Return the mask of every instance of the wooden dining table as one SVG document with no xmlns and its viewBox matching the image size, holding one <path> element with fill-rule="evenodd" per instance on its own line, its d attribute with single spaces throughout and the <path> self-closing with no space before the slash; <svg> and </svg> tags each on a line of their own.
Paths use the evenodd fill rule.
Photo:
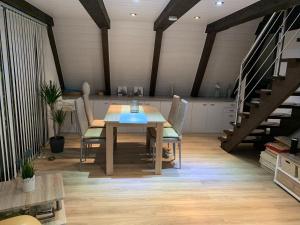
<svg viewBox="0 0 300 225">
<path fill-rule="evenodd" d="M 162 168 L 162 149 L 163 141 L 162 143 L 163 135 L 163 125 L 166 121 L 162 115 L 157 108 L 147 105 L 143 105 L 139 106 L 139 113 L 130 113 L 130 105 L 110 105 L 104 119 L 106 126 L 106 175 L 113 175 L 114 171 L 113 157 L 114 147 L 114 129 L 120 127 L 137 127 L 156 128 L 156 143 L 155 166 L 155 174 L 160 176 Z"/>
</svg>

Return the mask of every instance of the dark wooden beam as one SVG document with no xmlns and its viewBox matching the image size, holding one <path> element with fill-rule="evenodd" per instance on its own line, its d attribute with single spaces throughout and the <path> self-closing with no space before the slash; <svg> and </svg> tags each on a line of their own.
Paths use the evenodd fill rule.
<svg viewBox="0 0 300 225">
<path fill-rule="evenodd" d="M 23 0 L 1 0 L 1 2 L 2 2 L 34 18 L 48 25 L 48 26 L 52 26 L 54 25 L 53 18 L 45 13 L 39 9 L 35 7 L 29 3 Z"/>
<path fill-rule="evenodd" d="M 108 29 L 110 29 L 110 20 L 106 9 L 103 0 L 79 0 L 88 13 L 97 25 L 101 30 L 102 42 L 102 46 L 103 62 L 104 70 L 105 90 L 105 94 L 107 95 L 111 95 L 110 73 L 109 49 L 108 33 Z"/>
<path fill-rule="evenodd" d="M 211 53 L 214 43 L 216 37 L 216 33 L 212 32 L 213 33 L 208 33 L 206 39 L 203 51 L 199 64 L 198 69 L 196 75 L 191 93 L 191 96 L 194 97 L 198 97 L 199 92 L 203 78 L 204 77 L 207 66 Z"/>
<path fill-rule="evenodd" d="M 102 28 L 101 30 L 102 38 L 102 42 L 103 60 L 104 69 L 105 87 L 105 94 L 107 95 L 111 95 L 111 91 L 110 76 L 110 71 L 109 54 L 109 48 L 108 35 L 108 31 L 106 28 Z"/>
<path fill-rule="evenodd" d="M 47 31 L 50 43 L 50 44 L 52 51 L 54 59 L 57 72 L 61 89 L 63 92 L 65 89 L 65 87 L 62 72 L 60 63 L 57 51 L 55 40 L 52 28 L 52 26 L 47 26 Z"/>
<path fill-rule="evenodd" d="M 176 16 L 178 20 L 181 16 L 182 16 L 187 12 L 201 0 L 170 0 L 169 2 L 162 12 L 156 20 L 154 24 L 154 30 L 156 31 L 155 42 L 153 58 L 150 85 L 149 95 L 151 96 L 155 96 L 155 93 L 157 78 L 158 69 L 160 57 L 161 47 L 163 32 L 165 30 L 175 22 L 176 21 L 171 21 L 169 20 L 169 16 Z"/>
<path fill-rule="evenodd" d="M 83 6 L 100 29 L 104 28 L 109 29 L 110 29 L 110 20 L 105 7 L 103 0 L 79 0 Z"/>
<path fill-rule="evenodd" d="M 157 30 L 156 32 L 154 50 L 153 59 L 151 76 L 150 85 L 149 95 L 151 96 L 155 96 L 155 92 L 156 86 L 158 69 L 160 56 L 161 46 L 162 42 L 163 32 L 162 30 Z"/>
<path fill-rule="evenodd" d="M 168 4 L 157 19 L 154 24 L 154 29 L 155 31 L 160 30 L 164 31 L 165 30 L 176 21 L 169 21 L 169 16 L 175 16 L 179 19 L 182 16 L 200 1 L 201 0 L 170 0 L 170 1 Z"/>
<path fill-rule="evenodd" d="M 261 0 L 257 2 L 234 13 L 219 20 L 212 23 L 207 26 L 206 31 L 207 33 L 214 32 L 219 32 L 241 24 L 261 17 L 271 14 L 274 12 L 290 8 L 297 5 L 300 5 L 300 0 Z"/>
</svg>

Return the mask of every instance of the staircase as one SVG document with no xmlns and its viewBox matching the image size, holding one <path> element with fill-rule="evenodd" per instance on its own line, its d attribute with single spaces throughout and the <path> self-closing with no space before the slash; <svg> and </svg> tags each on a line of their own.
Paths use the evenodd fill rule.
<svg viewBox="0 0 300 225">
<path fill-rule="evenodd" d="M 290 44 L 297 40 L 298 31 L 293 36 L 288 38 L 288 32 L 300 18 L 300 14 L 288 24 L 286 22 L 290 20 L 289 16 L 295 14 L 294 8 L 290 10 L 274 13 L 266 25 L 242 63 L 238 81 L 236 119 L 232 124 L 233 129 L 224 131 L 225 135 L 220 137 L 221 143 L 221 147 L 228 152 L 232 151 L 241 143 L 252 143 L 263 144 L 271 140 L 276 136 L 286 136 L 291 134 L 300 128 L 300 100 L 298 104 L 285 101 L 291 96 L 300 96 L 300 61 L 295 58 L 282 59 L 283 54 Z M 266 37 L 270 38 L 270 31 L 274 29 L 274 24 L 278 23 L 278 18 L 282 18 L 282 26 L 273 34 L 273 38 L 277 38 L 278 41 L 273 51 L 270 52 L 269 56 L 264 60 L 262 52 L 257 60 L 253 60 L 253 56 L 257 54 L 257 49 L 262 47 L 261 43 L 266 41 Z M 252 71 L 254 67 L 258 68 L 251 78 L 248 71 Z M 274 75 L 271 79 L 266 76 L 271 70 Z M 277 112 L 277 109 L 290 111 L 290 113 Z M 249 65 L 250 61 L 256 65 Z M 263 61 L 260 65 L 259 62 Z M 270 62 L 268 66 L 267 62 Z"/>
</svg>

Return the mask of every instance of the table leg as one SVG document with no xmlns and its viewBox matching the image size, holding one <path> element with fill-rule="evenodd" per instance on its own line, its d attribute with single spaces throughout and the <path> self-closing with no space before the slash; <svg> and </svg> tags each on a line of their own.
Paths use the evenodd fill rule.
<svg viewBox="0 0 300 225">
<path fill-rule="evenodd" d="M 150 128 L 147 127 L 146 130 L 146 143 L 147 153 L 151 152 L 150 151 Z"/>
<path fill-rule="evenodd" d="M 156 127 L 156 152 L 155 169 L 155 173 L 156 175 L 160 175 L 161 174 L 162 166 L 162 156 L 163 138 L 163 123 L 158 123 Z"/>
<path fill-rule="evenodd" d="M 106 124 L 106 174 L 109 175 L 113 175 L 113 155 L 114 139 L 113 130 L 114 132 L 113 126 L 109 125 L 111 124 Z"/>
<path fill-rule="evenodd" d="M 58 211 L 62 209 L 62 201 L 60 200 L 56 200 L 56 210 Z"/>
</svg>

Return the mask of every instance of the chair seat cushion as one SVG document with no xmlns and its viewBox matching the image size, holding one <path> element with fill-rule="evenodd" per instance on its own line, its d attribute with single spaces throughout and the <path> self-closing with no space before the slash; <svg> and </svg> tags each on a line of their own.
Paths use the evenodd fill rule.
<svg viewBox="0 0 300 225">
<path fill-rule="evenodd" d="M 92 125 L 91 123 L 91 127 L 97 128 L 101 128 L 105 127 L 105 121 L 103 120 L 93 120 Z"/>
<path fill-rule="evenodd" d="M 170 122 L 165 122 L 163 126 L 165 127 L 163 128 L 172 128 L 172 124 L 168 123 Z"/>
<path fill-rule="evenodd" d="M 84 138 L 90 139 L 94 139 L 105 138 L 105 133 L 106 133 L 104 128 L 89 128 L 84 135 Z"/>
<path fill-rule="evenodd" d="M 35 218 L 31 216 L 23 215 L 25 216 L 18 216 L 14 217 L 4 220 L 0 221 L 0 225 L 41 225 L 41 223 Z"/>
<path fill-rule="evenodd" d="M 172 128 L 164 128 L 163 131 L 163 138 L 174 138 L 178 139 L 179 137 L 179 136 L 176 131 Z M 150 133 L 153 138 L 157 137 L 156 136 L 156 130 L 154 129 L 150 129 Z"/>
</svg>

